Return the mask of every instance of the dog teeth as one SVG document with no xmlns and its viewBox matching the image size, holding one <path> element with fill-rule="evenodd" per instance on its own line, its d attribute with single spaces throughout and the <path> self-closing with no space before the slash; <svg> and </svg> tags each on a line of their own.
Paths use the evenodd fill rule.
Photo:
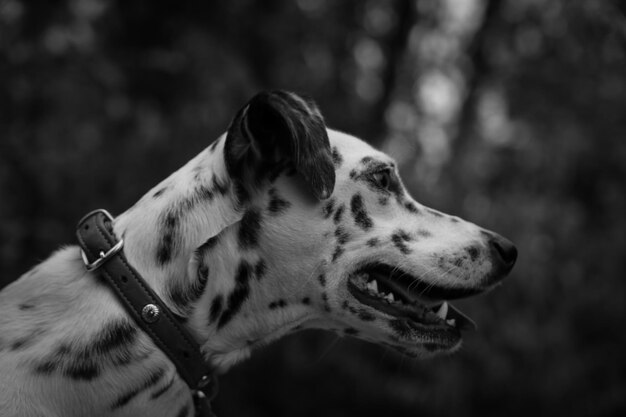
<svg viewBox="0 0 626 417">
<path fill-rule="evenodd" d="M 447 302 L 443 302 L 442 304 L 436 312 L 436 315 L 443 320 L 445 320 L 447 315 L 448 310 L 448 306 Z"/>
<path fill-rule="evenodd" d="M 389 303 L 393 303 L 397 302 L 393 293 L 392 292 L 386 293 L 379 291 L 378 282 L 374 279 L 369 281 L 365 286 L 369 293 L 372 295 L 382 299 Z"/>
<path fill-rule="evenodd" d="M 455 326 L 456 324 L 456 320 L 454 319 L 448 319 L 450 320 L 446 320 L 446 323 L 451 326 Z"/>
</svg>

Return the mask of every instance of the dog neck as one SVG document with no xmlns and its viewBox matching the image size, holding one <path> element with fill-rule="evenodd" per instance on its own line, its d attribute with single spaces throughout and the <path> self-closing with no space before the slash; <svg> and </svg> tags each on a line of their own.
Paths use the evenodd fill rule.
<svg viewBox="0 0 626 417">
<path fill-rule="evenodd" d="M 180 169 L 151 190 L 132 207 L 117 218 L 114 227 L 116 235 L 124 239 L 126 256 L 131 264 L 175 313 L 186 319 L 186 325 L 202 346 L 206 359 L 222 371 L 249 355 L 251 348 L 281 336 L 308 319 L 306 312 L 301 308 L 285 309 L 278 320 L 260 321 L 254 313 L 239 317 L 236 328 L 221 331 L 219 322 L 210 323 L 211 305 L 216 301 L 211 293 L 212 289 L 230 285 L 236 273 L 237 264 L 222 261 L 235 257 L 237 249 L 232 247 L 216 258 L 211 266 L 210 284 L 200 283 L 193 259 L 202 245 L 209 239 L 218 235 L 231 235 L 244 214 L 237 197 L 237 191 L 227 172 L 223 156 L 224 136 Z M 227 305 L 228 300 L 219 300 Z"/>
<path fill-rule="evenodd" d="M 114 229 L 116 234 L 125 240 L 125 253 L 130 262 L 161 297 L 167 298 L 167 284 L 179 280 L 186 274 L 187 264 L 193 252 L 197 248 L 208 238 L 218 233 L 227 225 L 237 222 L 241 217 L 234 197 L 222 154 L 224 141 L 221 137 L 212 145 L 202 152 L 147 193 L 133 206 L 116 219 Z M 178 307 L 174 305 L 173 310 L 180 314 Z"/>
</svg>

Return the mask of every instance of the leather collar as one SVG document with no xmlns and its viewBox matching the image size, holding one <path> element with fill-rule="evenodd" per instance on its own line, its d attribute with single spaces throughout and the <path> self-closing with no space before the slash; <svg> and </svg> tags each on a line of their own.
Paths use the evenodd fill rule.
<svg viewBox="0 0 626 417">
<path fill-rule="evenodd" d="M 216 395 L 217 388 L 215 375 L 205 362 L 199 346 L 177 318 L 130 264 L 124 255 L 122 238 L 118 240 L 113 231 L 113 217 L 105 210 L 99 209 L 89 213 L 79 221 L 76 232 L 86 270 L 97 272 L 100 277 L 114 292 L 128 313 L 142 330 L 148 334 L 156 345 L 174 364 L 179 374 L 191 389 L 196 409 L 196 416 L 213 416 L 209 401 Z"/>
</svg>

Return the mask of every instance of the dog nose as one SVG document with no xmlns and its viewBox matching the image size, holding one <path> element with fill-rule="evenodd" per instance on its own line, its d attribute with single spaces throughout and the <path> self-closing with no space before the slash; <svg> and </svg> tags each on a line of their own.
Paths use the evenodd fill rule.
<svg viewBox="0 0 626 417">
<path fill-rule="evenodd" d="M 504 274 L 508 273 L 513 267 L 517 259 L 517 249 L 513 243 L 500 235 L 494 234 L 490 240 L 489 243 L 493 258 Z"/>
</svg>

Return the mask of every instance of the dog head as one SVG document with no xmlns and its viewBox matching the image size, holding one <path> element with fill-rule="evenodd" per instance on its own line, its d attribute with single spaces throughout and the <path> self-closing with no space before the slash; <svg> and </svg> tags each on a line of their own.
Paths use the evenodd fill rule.
<svg viewBox="0 0 626 417">
<path fill-rule="evenodd" d="M 221 360 L 231 362 L 246 354 L 251 347 L 266 343 L 295 328 L 325 328 L 393 347 L 408 355 L 422 357 L 455 349 L 461 344 L 461 331 L 473 327 L 473 322 L 446 301 L 488 291 L 508 274 L 516 260 L 517 252 L 512 243 L 502 237 L 463 220 L 425 207 L 411 197 L 403 185 L 393 159 L 357 138 L 326 128 L 319 112 L 313 103 L 290 93 L 275 92 L 258 95 L 237 114 L 222 144 L 227 170 L 237 189 L 238 209 L 243 213 L 241 219 L 225 228 L 197 249 L 189 266 L 188 274 L 199 279 L 210 274 L 200 315 L 208 325 L 206 333 L 210 350 L 216 352 L 238 351 L 240 355 Z"/>
</svg>

